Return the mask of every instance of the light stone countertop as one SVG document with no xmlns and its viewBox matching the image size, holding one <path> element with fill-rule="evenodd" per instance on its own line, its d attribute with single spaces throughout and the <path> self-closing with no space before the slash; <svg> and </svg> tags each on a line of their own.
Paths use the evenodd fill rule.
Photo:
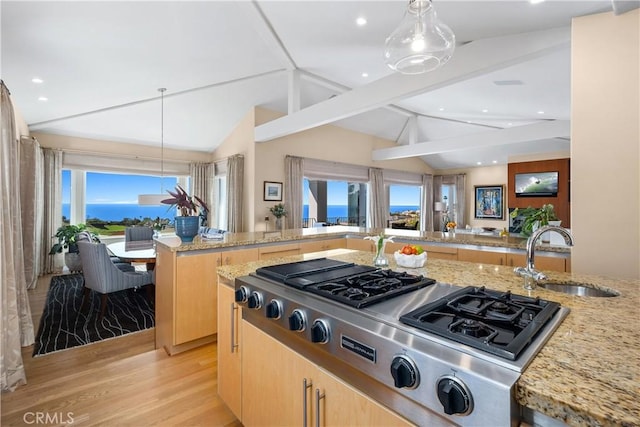
<svg viewBox="0 0 640 427">
<path fill-rule="evenodd" d="M 316 239 L 340 238 L 347 236 L 360 237 L 379 235 L 382 231 L 387 236 L 393 236 L 400 241 L 416 241 L 450 245 L 468 245 L 486 248 L 526 250 L 526 239 L 521 237 L 500 237 L 486 233 L 473 234 L 466 232 L 456 232 L 453 238 L 448 233 L 436 232 L 423 232 L 411 230 L 391 229 L 377 229 L 343 226 L 330 226 L 299 229 L 289 229 L 282 231 L 260 232 L 225 233 L 223 239 L 217 240 L 205 240 L 196 235 L 193 242 L 182 244 L 178 236 L 163 236 L 156 241 L 173 252 L 230 248 L 241 246 L 282 243 Z M 543 244 L 536 247 L 538 251 L 565 253 L 570 253 L 570 246 Z"/>
<path fill-rule="evenodd" d="M 545 271 L 552 280 L 583 282 L 602 289 L 618 291 L 620 295 L 612 298 L 580 297 L 538 288 L 532 292 L 522 289 L 522 278 L 516 276 L 510 267 L 433 259 L 428 259 L 424 268 L 410 270 L 441 282 L 464 286 L 485 286 L 492 289 L 533 296 L 557 302 L 571 310 L 568 315 L 521 376 L 516 385 L 516 399 L 523 406 L 560 420 L 572 426 L 640 426 L 640 330 L 638 322 L 640 307 L 640 281 L 610 279 L 589 275 Z M 259 261 L 239 265 L 218 267 L 218 272 L 223 282 L 232 283 L 235 278 L 255 271 L 258 267 L 324 256 L 360 264 L 372 264 L 372 253 L 344 250 L 334 250 L 325 252 Z M 401 270 L 390 255 L 391 269 Z"/>
</svg>

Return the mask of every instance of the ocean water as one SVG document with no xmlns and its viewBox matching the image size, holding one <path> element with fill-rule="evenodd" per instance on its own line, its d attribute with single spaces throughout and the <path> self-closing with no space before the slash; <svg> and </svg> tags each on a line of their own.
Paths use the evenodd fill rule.
<svg viewBox="0 0 640 427">
<path fill-rule="evenodd" d="M 173 220 L 175 215 L 175 211 L 167 206 L 142 206 L 135 204 L 86 204 L 86 211 L 87 219 L 98 219 L 106 221 L 118 221 L 124 218 L 137 219 L 144 220 L 145 218 L 154 219 L 157 217 Z M 346 217 L 348 212 L 347 205 L 328 205 L 327 210 L 327 215 L 329 218 Z M 403 205 L 396 205 L 391 207 L 390 211 L 394 213 L 409 210 L 418 210 L 419 206 Z M 70 204 L 66 203 L 62 205 L 62 215 L 68 218 L 70 217 Z M 303 211 L 303 218 L 308 218 L 309 206 L 304 204 Z"/>
</svg>

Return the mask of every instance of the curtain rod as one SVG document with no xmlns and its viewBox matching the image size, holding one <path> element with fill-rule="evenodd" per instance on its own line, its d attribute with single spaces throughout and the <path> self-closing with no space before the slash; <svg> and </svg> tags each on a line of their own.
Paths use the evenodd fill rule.
<svg viewBox="0 0 640 427">
<path fill-rule="evenodd" d="M 90 155 L 100 157 L 114 157 L 130 159 L 153 160 L 161 161 L 159 157 L 144 156 L 136 155 L 131 155 L 116 153 L 108 153 L 94 152 L 76 149 L 70 149 L 54 148 L 61 151 L 64 153 Z M 172 160 L 169 162 L 176 163 L 199 163 L 194 160 L 187 160 L 179 159 L 177 160 Z M 53 148 L 51 147 L 42 147 L 45 148 Z"/>
</svg>

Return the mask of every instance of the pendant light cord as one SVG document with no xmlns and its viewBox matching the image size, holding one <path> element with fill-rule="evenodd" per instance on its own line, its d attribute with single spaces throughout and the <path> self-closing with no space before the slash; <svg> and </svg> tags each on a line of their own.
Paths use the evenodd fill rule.
<svg viewBox="0 0 640 427">
<path fill-rule="evenodd" d="M 164 185 L 163 187 L 164 181 L 164 93 L 166 90 L 166 88 L 159 88 L 158 90 L 161 94 L 161 194 L 165 193 L 164 192 Z"/>
</svg>

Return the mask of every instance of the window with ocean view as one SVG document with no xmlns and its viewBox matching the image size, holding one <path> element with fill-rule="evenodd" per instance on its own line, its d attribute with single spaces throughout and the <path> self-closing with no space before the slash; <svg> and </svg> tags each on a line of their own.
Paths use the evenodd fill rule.
<svg viewBox="0 0 640 427">
<path fill-rule="evenodd" d="M 175 177 L 97 172 L 87 172 L 64 169 L 62 173 L 62 209 L 63 223 L 85 223 L 95 232 L 101 235 L 123 234 L 125 226 L 151 223 L 157 218 L 164 219 L 173 224 L 175 213 L 168 205 L 150 206 L 138 205 L 137 198 L 139 194 L 165 193 L 169 189 L 173 189 L 180 180 L 182 185 L 186 185 L 186 178 Z"/>
<path fill-rule="evenodd" d="M 419 229 L 420 219 L 420 211 L 421 187 L 410 185 L 389 185 L 390 228 L 415 229 Z"/>
</svg>

